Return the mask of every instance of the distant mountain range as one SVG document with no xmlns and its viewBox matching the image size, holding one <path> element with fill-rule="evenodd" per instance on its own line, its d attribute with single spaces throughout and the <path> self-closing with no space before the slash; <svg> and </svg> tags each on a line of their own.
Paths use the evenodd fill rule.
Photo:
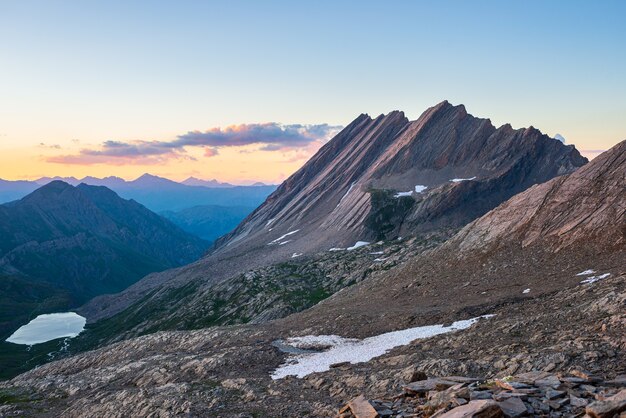
<svg viewBox="0 0 626 418">
<path fill-rule="evenodd" d="M 0 308 L 0 335 L 35 312 L 74 306 L 100 294 L 120 291 L 147 274 L 186 264 L 198 259 L 207 248 L 208 243 L 182 230 L 166 219 L 152 212 L 137 202 L 123 199 L 106 187 L 81 184 L 75 187 L 55 179 L 23 198 L 0 206 L 0 288 L 4 288 Z"/>
<path fill-rule="evenodd" d="M 204 180 L 193 177 L 189 177 L 180 183 L 190 186 L 199 186 L 213 188 L 223 188 L 236 187 L 233 185 L 228 183 L 224 183 L 220 182 L 215 179 L 209 180 Z"/>
<path fill-rule="evenodd" d="M 213 180 L 205 181 L 191 177 L 180 183 L 161 177 L 145 174 L 134 180 L 128 181 L 121 178 L 112 176 L 103 178 L 87 177 L 80 179 L 72 177 L 43 177 L 34 181 L 9 181 L 0 179 L 0 203 L 4 203 L 19 199 L 32 192 L 38 188 L 53 181 L 62 181 L 73 186 L 84 184 L 107 187 L 116 192 L 123 198 L 135 200 L 154 211 L 175 211 L 201 205 L 240 206 L 255 207 L 262 203 L 267 196 L 275 190 L 276 186 L 258 183 L 248 186 L 238 186 Z"/>
</svg>

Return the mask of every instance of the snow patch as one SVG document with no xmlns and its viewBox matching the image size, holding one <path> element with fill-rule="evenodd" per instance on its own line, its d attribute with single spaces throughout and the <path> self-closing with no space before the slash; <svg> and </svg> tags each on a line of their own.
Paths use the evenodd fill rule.
<svg viewBox="0 0 626 418">
<path fill-rule="evenodd" d="M 528 289 L 523 290 L 523 292 L 521 293 L 526 294 L 530 293 L 530 288 L 526 288 Z"/>
<path fill-rule="evenodd" d="M 590 275 L 595 273 L 595 271 L 591 269 L 587 269 L 589 270 L 586 270 L 575 275 L 578 276 L 583 276 Z"/>
<path fill-rule="evenodd" d="M 384 251 L 378 251 L 376 252 L 371 252 L 368 254 L 373 255 L 380 255 L 384 254 Z"/>
<path fill-rule="evenodd" d="M 398 192 L 393 196 L 396 198 L 404 197 L 406 196 L 410 196 L 414 193 L 420 193 L 427 189 L 427 186 L 420 185 L 416 185 L 414 189 L 414 191 Z"/>
<path fill-rule="evenodd" d="M 295 258 L 299 257 L 303 255 L 303 253 L 293 253 L 291 257 L 291 258 Z"/>
<path fill-rule="evenodd" d="M 273 219 L 268 220 L 265 226 L 268 227 L 275 219 L 276 218 L 271 218 Z"/>
<path fill-rule="evenodd" d="M 394 195 L 395 198 L 405 197 L 407 196 L 411 196 L 413 192 L 411 191 L 407 191 L 409 192 L 399 192 Z"/>
<path fill-rule="evenodd" d="M 460 182 L 467 181 L 475 180 L 477 178 L 475 175 L 474 177 L 468 178 L 458 178 L 450 179 L 450 182 L 456 183 Z"/>
<path fill-rule="evenodd" d="M 580 284 L 591 284 L 606 278 L 610 276 L 612 274 L 610 273 L 606 273 L 601 275 L 596 276 L 592 276 L 585 279 L 580 282 Z"/>
<path fill-rule="evenodd" d="M 558 133 L 556 135 L 555 133 L 554 139 L 559 141 L 564 144 L 566 143 L 566 141 L 564 137 Z"/>
<path fill-rule="evenodd" d="M 339 251 L 343 251 L 346 249 L 344 248 L 332 247 L 334 248 L 331 248 L 327 251 L 334 252 Z"/>
<path fill-rule="evenodd" d="M 293 240 L 288 240 L 278 243 L 279 246 L 285 245 L 286 244 L 292 241 Z"/>
<path fill-rule="evenodd" d="M 388 257 L 383 257 L 385 258 L 377 258 L 372 261 L 376 262 L 382 262 L 388 259 Z"/>
<path fill-rule="evenodd" d="M 454 322 L 450 326 L 438 325 L 425 326 L 390 332 L 360 340 L 331 335 L 309 336 L 290 338 L 286 341 L 287 344 L 300 348 L 306 347 L 311 348 L 323 346 L 331 348 L 321 352 L 304 353 L 290 356 L 288 360 L 271 373 L 271 378 L 275 380 L 291 375 L 301 378 L 313 373 L 328 371 L 331 365 L 342 362 L 359 363 L 365 362 L 385 354 L 395 347 L 406 345 L 417 339 L 421 339 L 458 330 L 467 329 L 481 318 L 488 318 L 494 315 L 485 315 L 480 317 Z"/>
<path fill-rule="evenodd" d="M 341 203 L 347 196 L 351 191 L 356 183 L 357 182 L 352 182 L 349 188 L 345 194 L 342 197 L 336 207 L 338 207 Z"/>
<path fill-rule="evenodd" d="M 291 231 L 272 241 L 267 244 L 268 245 L 272 245 L 277 244 L 282 245 L 289 241 L 283 242 L 285 243 L 280 243 L 283 239 L 298 232 L 299 232 L 299 228 L 298 230 Z"/>
<path fill-rule="evenodd" d="M 361 247 L 366 246 L 370 244 L 369 242 L 361 241 L 357 241 L 353 246 L 346 248 L 346 250 L 350 251 Z"/>
</svg>

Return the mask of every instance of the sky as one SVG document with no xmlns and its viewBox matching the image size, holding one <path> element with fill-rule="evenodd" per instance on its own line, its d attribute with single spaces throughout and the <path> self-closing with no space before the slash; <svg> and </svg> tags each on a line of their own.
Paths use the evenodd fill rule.
<svg viewBox="0 0 626 418">
<path fill-rule="evenodd" d="M 626 1 L 485 1 L 442 0 L 438 1 L 238 1 L 188 1 L 0 0 L 0 179 L 32 179 L 44 176 L 120 176 L 131 180 L 146 172 L 179 180 L 192 176 L 244 184 L 252 181 L 279 182 L 299 168 L 324 143 L 361 113 L 375 115 L 401 109 L 414 120 L 427 108 L 445 99 L 454 104 L 464 104 L 470 114 L 491 119 L 496 126 L 509 122 L 516 128 L 533 126 L 552 136 L 559 133 L 590 158 L 626 138 Z"/>
</svg>

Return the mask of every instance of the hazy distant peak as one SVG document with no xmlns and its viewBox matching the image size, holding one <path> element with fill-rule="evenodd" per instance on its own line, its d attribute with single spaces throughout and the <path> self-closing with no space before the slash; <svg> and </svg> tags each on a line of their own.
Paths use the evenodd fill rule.
<svg viewBox="0 0 626 418">
<path fill-rule="evenodd" d="M 181 182 L 181 184 L 192 186 L 199 186 L 212 188 L 227 187 L 234 187 L 233 185 L 228 183 L 220 182 L 216 179 L 207 180 L 203 180 L 192 176 L 188 178 Z"/>
</svg>

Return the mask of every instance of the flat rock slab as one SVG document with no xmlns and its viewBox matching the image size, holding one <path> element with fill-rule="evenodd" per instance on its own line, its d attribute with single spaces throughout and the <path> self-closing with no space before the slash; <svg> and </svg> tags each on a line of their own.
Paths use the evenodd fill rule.
<svg viewBox="0 0 626 418">
<path fill-rule="evenodd" d="M 523 401 L 516 397 L 512 397 L 496 403 L 501 408 L 503 412 L 506 417 L 515 418 L 523 416 L 527 414 L 527 409 Z"/>
<path fill-rule="evenodd" d="M 362 394 L 349 402 L 347 406 L 351 411 L 355 418 L 377 418 L 380 416 L 376 410 Z"/>
<path fill-rule="evenodd" d="M 444 390 L 450 387 L 454 386 L 458 384 L 458 382 L 449 380 L 441 379 L 429 379 L 410 383 L 402 387 L 407 392 L 413 394 L 424 394 L 434 390 Z"/>
<path fill-rule="evenodd" d="M 622 375 L 618 376 L 614 379 L 607 381 L 604 382 L 604 385 L 608 386 L 621 387 L 626 387 L 626 375 Z"/>
<path fill-rule="evenodd" d="M 615 395 L 603 401 L 597 401 L 590 404 L 586 407 L 586 414 L 593 418 L 610 418 L 622 412 L 626 411 L 626 389 L 619 392 Z"/>
<path fill-rule="evenodd" d="M 443 414 L 438 416 L 438 418 L 499 418 L 504 417 L 503 409 L 494 401 L 488 400 L 478 400 L 476 401 L 472 401 L 465 405 L 453 409 Z"/>
<path fill-rule="evenodd" d="M 482 378 L 469 377 L 457 376 L 445 376 L 447 377 L 443 377 L 440 379 L 447 381 L 451 381 L 461 383 L 467 383 L 469 384 L 477 382 L 483 381 L 486 379 Z"/>
</svg>

